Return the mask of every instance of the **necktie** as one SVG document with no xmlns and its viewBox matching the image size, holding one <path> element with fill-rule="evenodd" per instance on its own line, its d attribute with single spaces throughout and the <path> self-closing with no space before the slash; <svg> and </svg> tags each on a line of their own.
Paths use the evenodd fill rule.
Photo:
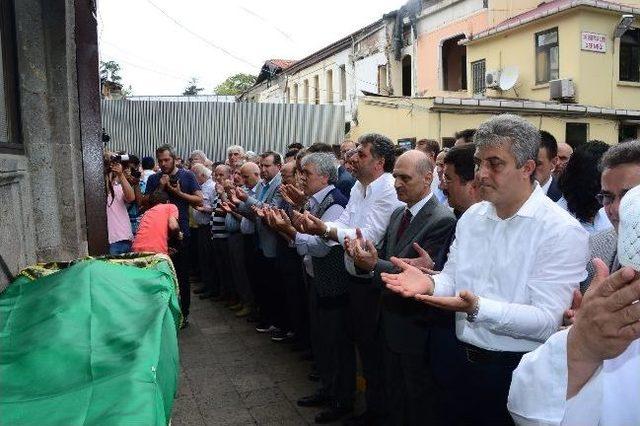
<svg viewBox="0 0 640 426">
<path fill-rule="evenodd" d="M 270 184 L 268 183 L 264 185 L 260 193 L 259 197 L 259 201 L 264 201 L 266 193 L 268 190 Z"/>
<path fill-rule="evenodd" d="M 412 217 L 412 213 L 409 209 L 405 209 L 398 229 L 396 241 L 399 241 L 403 235 L 410 223 Z"/>
</svg>

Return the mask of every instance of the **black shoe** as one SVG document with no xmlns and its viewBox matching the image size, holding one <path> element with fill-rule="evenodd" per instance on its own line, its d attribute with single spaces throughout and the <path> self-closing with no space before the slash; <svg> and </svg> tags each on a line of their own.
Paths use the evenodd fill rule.
<svg viewBox="0 0 640 426">
<path fill-rule="evenodd" d="M 318 373 L 314 371 L 314 372 L 309 373 L 308 376 L 307 376 L 310 381 L 314 382 L 318 382 L 320 381 L 320 377 Z"/>
<path fill-rule="evenodd" d="M 379 416 L 376 415 L 369 411 L 365 411 L 364 413 L 357 416 L 350 417 L 343 422 L 343 426 L 374 426 L 382 423 L 378 421 Z"/>
<path fill-rule="evenodd" d="M 297 401 L 297 405 L 301 407 L 317 407 L 324 406 L 328 404 L 330 400 L 326 394 L 322 393 L 315 393 L 315 394 L 301 398 Z"/>
<path fill-rule="evenodd" d="M 288 343 L 295 339 L 295 334 L 292 332 L 287 332 L 283 330 L 277 330 L 272 333 L 272 335 L 271 340 L 275 342 L 284 343 Z"/>
<path fill-rule="evenodd" d="M 335 405 L 327 410 L 319 413 L 315 418 L 315 423 L 322 424 L 327 423 L 331 423 L 339 420 L 353 411 L 353 407 L 351 406 Z"/>
<path fill-rule="evenodd" d="M 205 299 L 209 299 L 213 297 L 213 294 L 210 292 L 203 292 L 203 293 L 199 295 L 199 299 L 203 300 Z"/>
<path fill-rule="evenodd" d="M 265 333 L 270 332 L 275 330 L 275 327 L 267 323 L 263 322 L 261 322 L 255 328 L 257 332 L 261 333 Z"/>
</svg>

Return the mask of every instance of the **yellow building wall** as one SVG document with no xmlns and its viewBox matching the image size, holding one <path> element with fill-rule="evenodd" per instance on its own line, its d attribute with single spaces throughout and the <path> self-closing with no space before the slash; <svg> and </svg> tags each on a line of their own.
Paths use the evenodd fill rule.
<svg viewBox="0 0 640 426">
<path fill-rule="evenodd" d="M 433 99 L 407 99 L 366 97 L 359 100 L 358 119 L 358 125 L 352 128 L 349 137 L 355 140 L 363 134 L 373 132 L 385 135 L 395 142 L 399 139 L 415 137 L 417 139 L 426 138 L 435 139 L 442 143 L 442 138 L 451 138 L 458 131 L 470 128 L 476 128 L 482 123 L 497 114 L 483 113 L 478 114 L 463 111 L 457 112 L 436 112 L 429 110 L 433 105 Z M 551 133 L 560 142 L 565 141 L 566 123 L 588 123 L 588 139 L 598 139 L 614 145 L 618 140 L 618 121 L 600 118 L 555 117 L 529 113 L 521 115 L 540 130 L 545 130 Z"/>
<path fill-rule="evenodd" d="M 618 72 L 619 40 L 614 43 L 611 37 L 620 15 L 588 8 L 579 8 L 519 28 L 511 32 L 467 44 L 468 78 L 471 82 L 471 63 L 485 58 L 487 71 L 514 66 L 519 69 L 519 80 L 514 89 L 505 92 L 487 89 L 486 96 L 493 97 L 527 99 L 546 101 L 550 101 L 548 84 L 535 85 L 535 33 L 558 27 L 559 57 L 559 78 L 573 78 L 576 89 L 576 103 L 608 108 L 629 109 L 640 109 L 640 84 L 618 83 Z M 581 31 L 589 31 L 607 35 L 607 53 L 581 51 Z M 472 94 L 473 87 L 469 87 L 468 97 Z"/>
</svg>

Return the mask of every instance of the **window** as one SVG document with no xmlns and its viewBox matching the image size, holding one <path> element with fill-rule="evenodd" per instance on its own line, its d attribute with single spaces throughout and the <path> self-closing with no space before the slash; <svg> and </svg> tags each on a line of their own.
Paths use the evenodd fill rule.
<svg viewBox="0 0 640 426">
<path fill-rule="evenodd" d="M 472 76 L 473 90 L 473 94 L 483 94 L 486 89 L 485 85 L 486 63 L 485 59 L 484 59 L 473 62 L 471 65 Z"/>
<path fill-rule="evenodd" d="M 16 55 L 13 23 L 13 2 L 5 0 L 0 2 L 0 122 L 0 151 L 5 152 L 22 152 L 23 148 L 21 144 L 19 129 L 19 118 L 17 94 L 17 71 L 15 55 Z"/>
<path fill-rule="evenodd" d="M 298 85 L 297 83 L 293 85 L 293 103 L 297 103 L 299 102 Z"/>
<path fill-rule="evenodd" d="M 309 82 L 306 78 L 303 83 L 303 103 L 309 103 L 309 93 L 310 95 L 309 88 Z"/>
<path fill-rule="evenodd" d="M 402 60 L 402 96 L 412 96 L 412 59 L 410 55 L 406 55 Z"/>
<path fill-rule="evenodd" d="M 331 69 L 326 71 L 326 102 L 330 104 L 333 103 L 333 72 Z"/>
<path fill-rule="evenodd" d="M 343 65 L 339 67 L 340 77 L 340 100 L 345 102 L 346 98 L 347 89 L 346 78 L 346 69 L 345 65 Z"/>
<path fill-rule="evenodd" d="M 320 93 L 319 86 L 320 85 L 319 81 L 319 77 L 317 74 L 313 79 L 313 98 L 311 103 L 315 104 L 319 104 L 320 103 L 319 94 Z"/>
<path fill-rule="evenodd" d="M 640 82 L 640 28 L 632 28 L 625 32 L 620 39 L 620 50 L 619 73 L 619 77 L 620 81 Z"/>
<path fill-rule="evenodd" d="M 627 124 L 620 124 L 619 129 L 618 142 L 622 142 L 638 138 L 638 134 L 639 126 L 635 125 Z"/>
<path fill-rule="evenodd" d="M 447 91 L 458 91 L 467 89 L 466 46 L 457 44 L 466 37 L 464 35 L 460 35 L 444 41 L 442 45 L 442 61 L 443 83 L 443 89 Z"/>
<path fill-rule="evenodd" d="M 378 93 L 382 95 L 386 95 L 389 94 L 388 84 L 387 79 L 387 65 L 379 65 L 378 68 Z"/>
<path fill-rule="evenodd" d="M 288 88 L 286 88 L 285 91 L 285 102 L 287 103 L 291 103 L 290 89 Z"/>
<path fill-rule="evenodd" d="M 559 78 L 559 54 L 558 35 L 557 28 L 535 34 L 536 46 L 536 84 L 546 83 Z"/>
<path fill-rule="evenodd" d="M 588 139 L 588 123 L 566 123 L 565 142 L 574 148 L 579 145 L 586 142 Z"/>
</svg>

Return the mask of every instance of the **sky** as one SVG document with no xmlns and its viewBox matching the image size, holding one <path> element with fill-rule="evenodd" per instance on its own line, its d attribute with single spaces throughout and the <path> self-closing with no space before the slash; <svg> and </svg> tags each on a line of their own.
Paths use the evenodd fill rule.
<svg viewBox="0 0 640 426">
<path fill-rule="evenodd" d="M 266 59 L 300 59 L 381 18 L 383 14 L 399 8 L 407 0 L 275 0 L 270 2 L 261 0 L 236 0 L 223 2 L 215 0 L 98 0 L 98 36 L 101 61 L 115 60 L 121 67 L 120 74 L 125 87 L 131 85 L 134 95 L 181 95 L 192 76 L 198 78 L 198 86 L 205 89 L 200 94 L 212 94 L 215 86 L 231 75 L 242 72 L 256 75 Z"/>
</svg>

